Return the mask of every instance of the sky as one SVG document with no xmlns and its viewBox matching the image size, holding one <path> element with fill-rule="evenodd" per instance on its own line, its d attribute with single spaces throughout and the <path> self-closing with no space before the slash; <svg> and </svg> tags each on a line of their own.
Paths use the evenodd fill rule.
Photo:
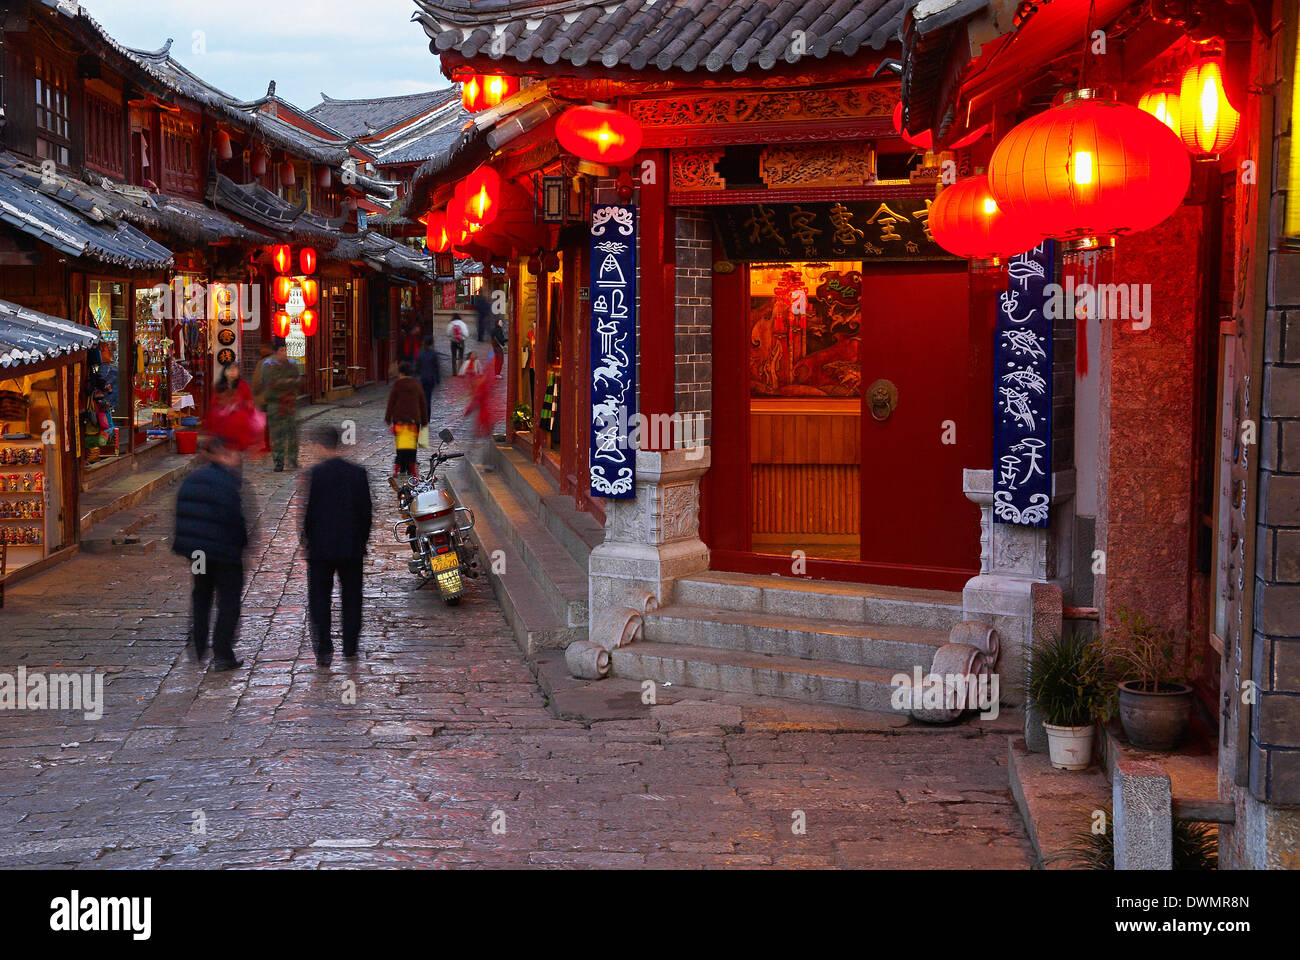
<svg viewBox="0 0 1300 960">
<path fill-rule="evenodd" d="M 437 57 L 429 52 L 427 35 L 409 18 L 416 8 L 412 0 L 81 0 L 82 6 L 121 44 L 132 48 L 156 50 L 173 37 L 172 56 L 197 75 L 232 96 L 248 100 L 264 96 L 270 79 L 277 82 L 277 95 L 306 109 L 320 102 L 321 91 L 336 99 L 388 96 L 448 86 Z"/>
</svg>

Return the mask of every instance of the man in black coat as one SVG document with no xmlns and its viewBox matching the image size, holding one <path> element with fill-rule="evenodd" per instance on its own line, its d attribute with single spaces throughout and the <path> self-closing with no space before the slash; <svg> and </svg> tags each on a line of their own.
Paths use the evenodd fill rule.
<svg viewBox="0 0 1300 960">
<path fill-rule="evenodd" d="M 331 602 L 335 574 L 339 578 L 342 610 L 342 648 L 344 658 L 356 658 L 361 625 L 362 567 L 372 521 L 372 502 L 365 468 L 346 460 L 340 452 L 340 433 L 337 427 L 323 426 L 316 437 L 326 458 L 309 471 L 307 504 L 302 518 L 301 537 L 306 546 L 308 559 L 308 604 L 313 633 L 313 644 L 318 666 L 329 666 L 332 660 L 331 621 Z"/>
<path fill-rule="evenodd" d="M 192 640 L 196 659 L 202 659 L 208 645 L 210 616 L 214 592 L 219 604 L 212 640 L 214 670 L 231 670 L 242 666 L 242 660 L 235 659 L 233 643 L 239 621 L 244 575 L 242 557 L 249 540 L 242 502 L 239 451 L 224 446 L 219 438 L 205 440 L 203 452 L 206 463 L 186 477 L 178 491 L 173 552 L 190 559 L 193 578 L 192 603 Z"/>
</svg>

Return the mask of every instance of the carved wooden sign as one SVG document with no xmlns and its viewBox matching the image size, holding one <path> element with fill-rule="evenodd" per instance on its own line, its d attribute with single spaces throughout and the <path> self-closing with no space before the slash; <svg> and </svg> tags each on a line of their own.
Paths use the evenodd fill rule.
<svg viewBox="0 0 1300 960">
<path fill-rule="evenodd" d="M 715 207 L 712 213 L 728 259 L 749 261 L 780 259 L 859 259 L 865 261 L 956 259 L 933 240 L 929 228 L 930 198 L 914 198 L 820 203 L 757 203 Z"/>
</svg>

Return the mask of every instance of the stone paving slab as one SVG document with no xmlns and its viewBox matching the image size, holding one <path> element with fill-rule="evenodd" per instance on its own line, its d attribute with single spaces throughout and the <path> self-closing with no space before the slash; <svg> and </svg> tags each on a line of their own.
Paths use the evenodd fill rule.
<svg viewBox="0 0 1300 960">
<path fill-rule="evenodd" d="M 587 684 L 524 661 L 485 579 L 472 582 L 462 605 L 450 609 L 412 580 L 382 521 L 396 513 L 390 488 L 391 438 L 382 425 L 382 397 L 368 395 L 316 415 L 358 422 L 357 457 L 370 468 L 377 524 L 367 564 L 361 659 L 322 670 L 313 663 L 305 622 L 306 571 L 295 531 L 303 496 L 293 473 L 273 474 L 264 460 L 245 467 L 255 497 L 257 530 L 247 564 L 240 672 L 217 674 L 186 656 L 188 581 L 186 562 L 167 553 L 79 556 L 10 590 L 0 621 L 0 670 L 97 671 L 105 678 L 103 717 L 53 710 L 0 710 L 0 867 L 353 869 L 358 868 L 642 868 L 1029 867 L 1034 854 L 1010 795 L 1005 737 L 1017 718 L 933 729 L 898 718 L 660 685 L 645 704 L 640 683 L 610 680 Z M 453 380 L 435 402 L 434 421 L 468 437 L 461 384 Z M 142 537 L 170 535 L 174 488 L 141 505 Z"/>
</svg>

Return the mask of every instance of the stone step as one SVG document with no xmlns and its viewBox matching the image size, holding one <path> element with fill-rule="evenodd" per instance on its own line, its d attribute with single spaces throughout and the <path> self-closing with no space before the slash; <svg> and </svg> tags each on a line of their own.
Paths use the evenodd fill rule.
<svg viewBox="0 0 1300 960">
<path fill-rule="evenodd" d="M 907 671 L 917 665 L 929 670 L 936 649 L 947 641 L 947 631 L 897 625 L 837 621 L 750 611 L 719 610 L 675 603 L 643 618 L 643 636 L 646 641 L 708 648 Z"/>
<path fill-rule="evenodd" d="M 619 677 L 736 693 L 785 698 L 869 710 L 894 713 L 890 700 L 894 688 L 890 682 L 896 671 L 852 664 L 804 660 L 792 657 L 655 642 L 635 642 L 611 651 L 612 674 Z"/>
<path fill-rule="evenodd" d="M 814 619 L 927 628 L 946 632 L 963 618 L 961 592 L 920 589 L 715 571 L 711 571 L 675 581 L 673 603 L 721 610 L 763 612 Z"/>
<path fill-rule="evenodd" d="M 540 590 L 541 603 L 549 608 L 566 627 L 586 627 L 588 620 L 588 591 L 586 571 L 550 533 L 532 511 L 519 501 L 499 474 L 487 471 L 465 460 L 453 462 L 446 475 L 460 502 L 474 511 L 476 522 L 487 521 L 503 543 L 507 543 Z M 481 564 L 490 572 L 493 564 L 492 550 L 484 549 Z M 504 554 L 506 574 L 511 571 L 511 553 Z"/>
<path fill-rule="evenodd" d="M 572 497 L 559 493 L 550 475 L 521 452 L 506 444 L 493 444 L 487 464 L 499 473 L 519 501 L 531 510 L 566 549 L 583 570 L 587 569 L 590 553 L 604 538 L 604 526 L 591 515 L 575 508 Z"/>
<path fill-rule="evenodd" d="M 471 471 L 468 465 L 448 469 L 448 481 L 460 503 L 474 511 L 476 524 L 470 534 L 479 547 L 481 575 L 486 576 L 521 649 L 529 654 L 545 648 L 566 646 L 576 640 L 585 640 L 588 634 L 586 625 L 570 626 L 566 617 L 556 610 L 547 591 L 551 588 L 534 577 L 534 570 L 502 529 L 494 511 L 466 476 Z M 504 572 L 492 573 L 492 557 L 498 550 L 504 561 Z"/>
</svg>

